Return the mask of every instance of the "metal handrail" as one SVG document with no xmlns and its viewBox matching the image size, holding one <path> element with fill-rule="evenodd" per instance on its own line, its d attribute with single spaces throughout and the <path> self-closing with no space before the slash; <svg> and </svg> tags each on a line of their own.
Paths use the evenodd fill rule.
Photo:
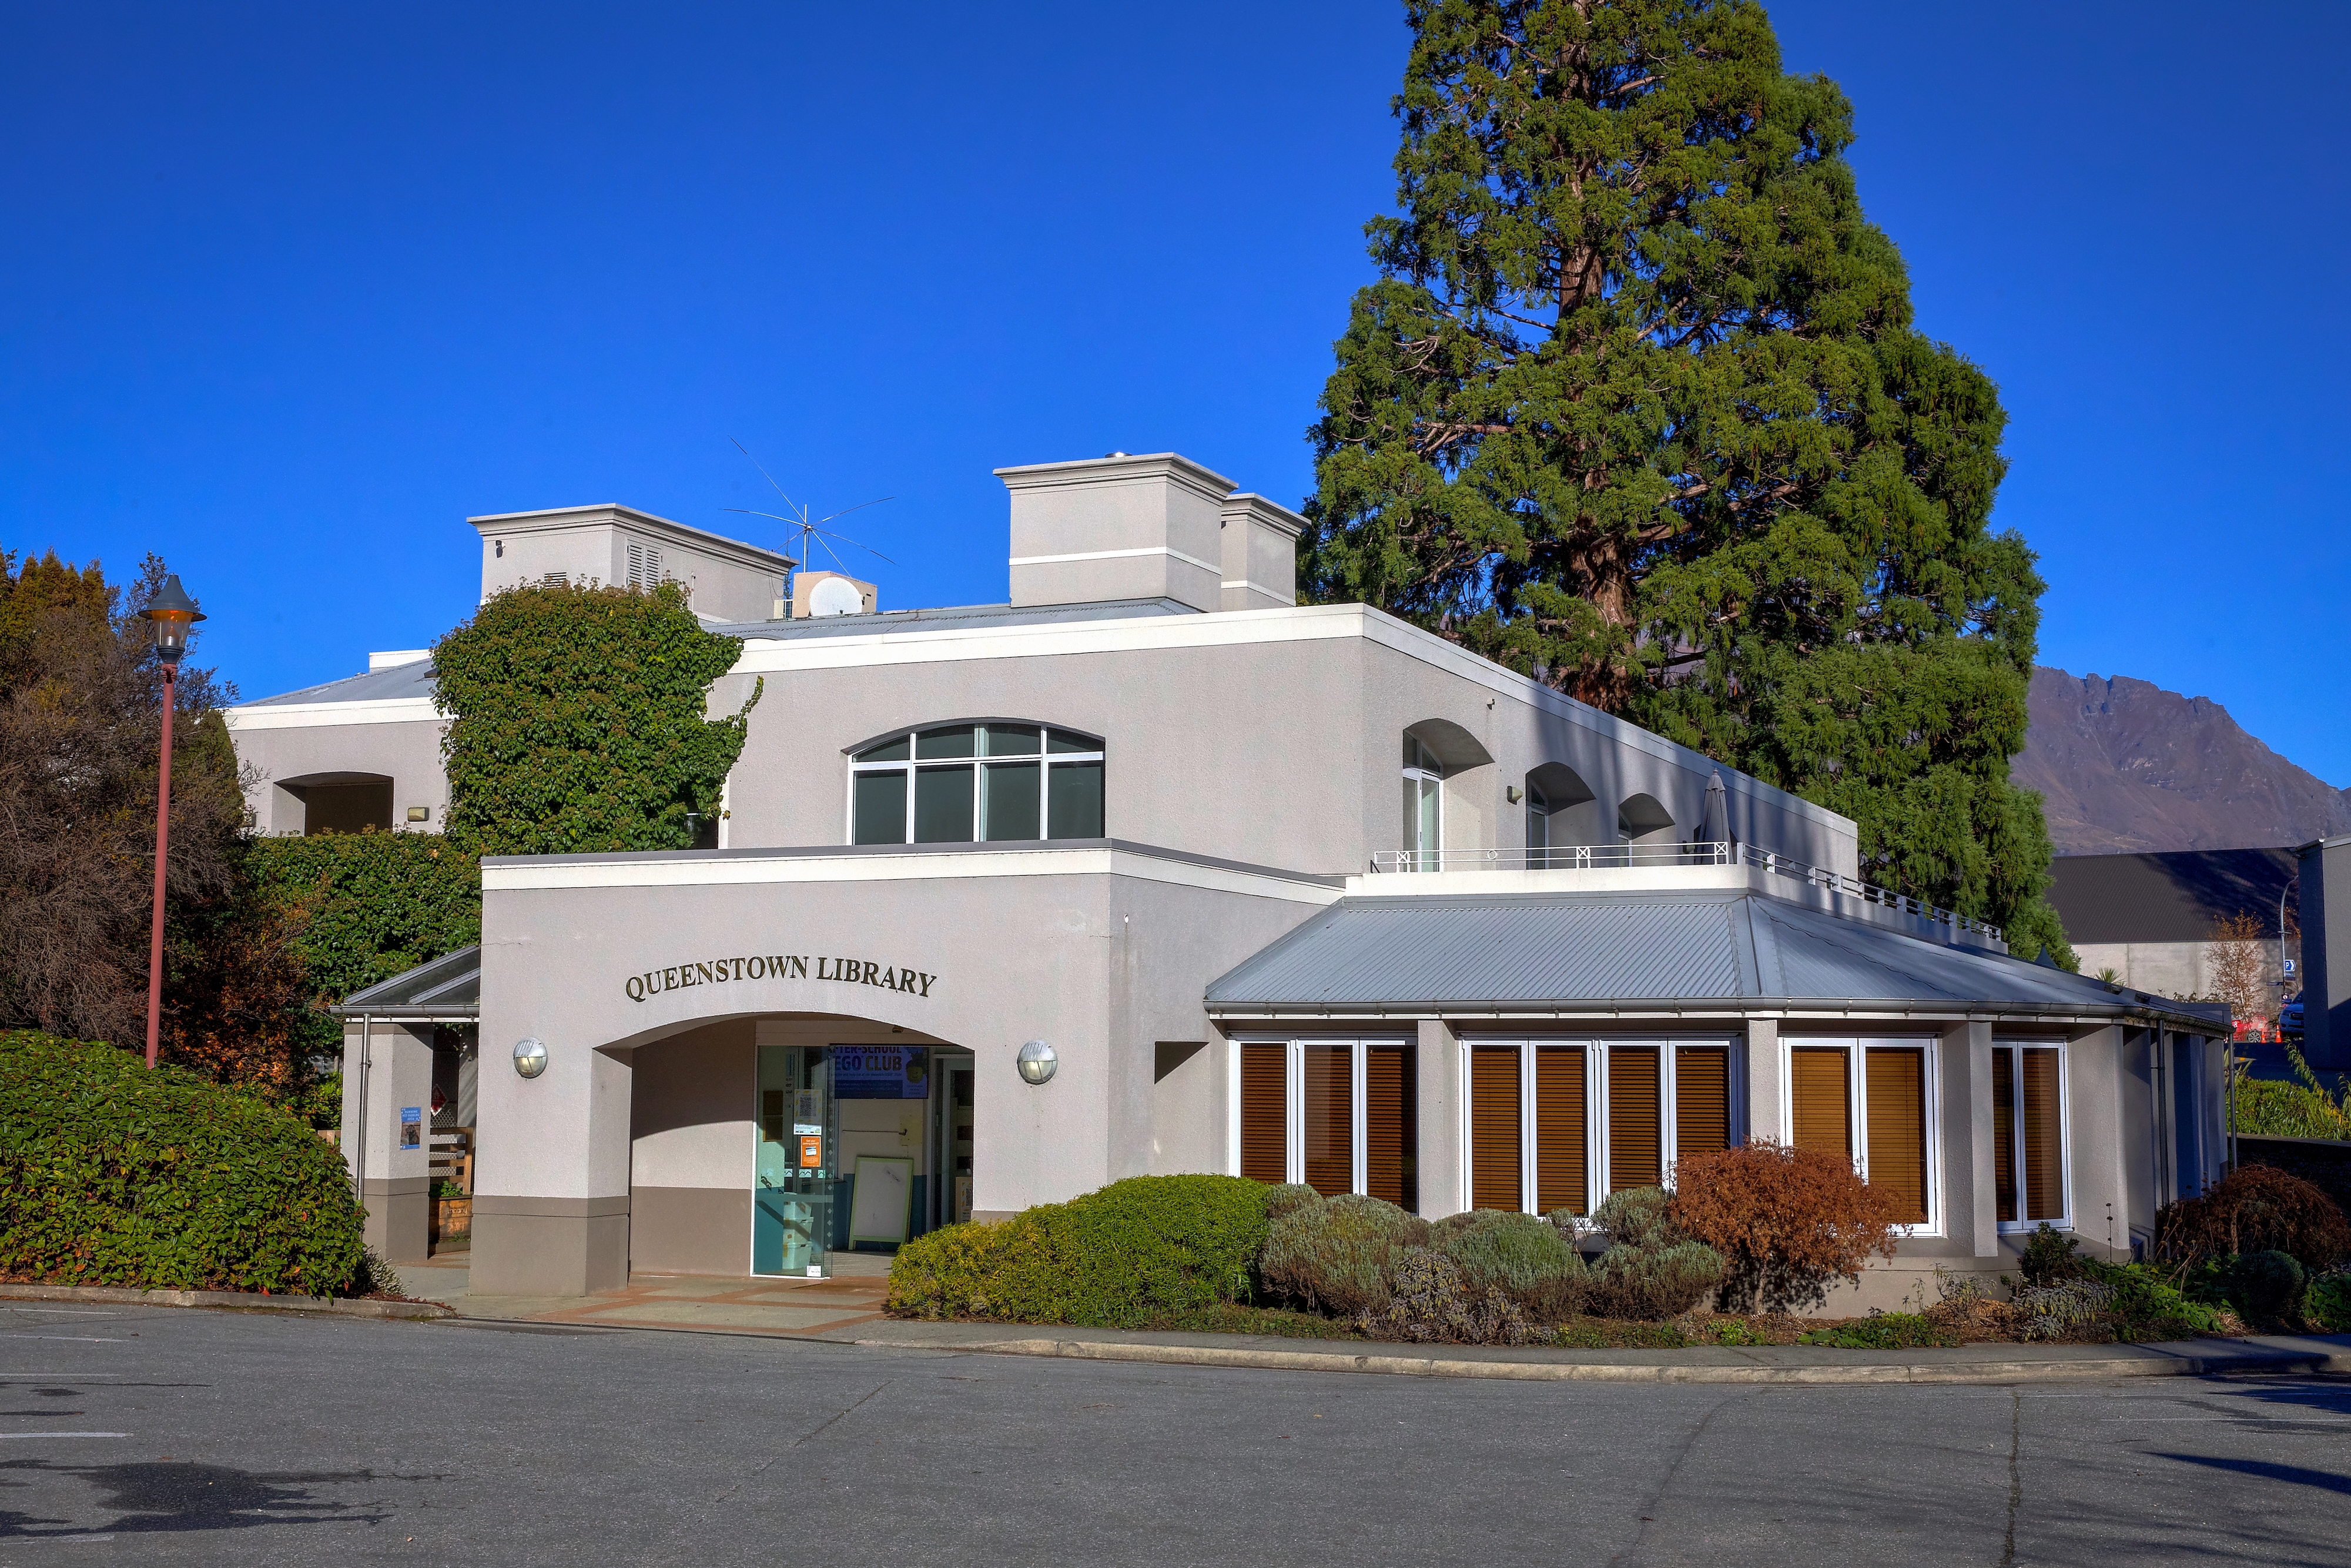
<svg viewBox="0 0 2351 1568">
<path fill-rule="evenodd" d="M 2001 927 L 1860 879 L 1740 842 L 1702 841 L 1559 846 L 1544 848 L 1455 848 L 1428 851 L 1380 851 L 1372 855 L 1371 869 L 1374 873 L 1618 869 L 1660 866 L 1718 866 L 1743 864 L 1995 941 L 2003 941 Z"/>
</svg>

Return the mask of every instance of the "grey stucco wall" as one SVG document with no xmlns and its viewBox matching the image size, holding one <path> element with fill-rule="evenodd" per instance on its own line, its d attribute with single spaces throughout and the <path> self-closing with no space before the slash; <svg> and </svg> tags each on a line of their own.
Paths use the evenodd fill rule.
<svg viewBox="0 0 2351 1568">
<path fill-rule="evenodd" d="M 407 807 L 427 807 L 430 820 L 420 827 L 439 831 L 447 808 L 447 787 L 439 750 L 442 725 L 436 720 L 265 727 L 251 722 L 233 724 L 231 733 L 240 762 L 258 770 L 246 790 L 246 802 L 254 812 L 256 831 L 267 836 L 304 831 L 303 803 L 283 787 L 324 776 L 360 774 L 392 779 L 394 824 L 404 827 Z"/>
</svg>

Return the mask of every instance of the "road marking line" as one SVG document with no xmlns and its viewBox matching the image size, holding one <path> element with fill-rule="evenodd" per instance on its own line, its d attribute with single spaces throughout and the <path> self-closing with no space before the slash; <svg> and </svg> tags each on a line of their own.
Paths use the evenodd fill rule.
<svg viewBox="0 0 2351 1568">
<path fill-rule="evenodd" d="M 128 1343 L 124 1338 L 110 1336 L 75 1336 L 30 1333 L 6 1333 L 0 1334 L 0 1339 L 12 1338 L 22 1338 L 52 1341 L 67 1341 L 83 1343 Z"/>
<path fill-rule="evenodd" d="M 126 1432 L 99 1431 L 65 1431 L 61 1432 L 37 1432 L 0 1433 L 0 1439 L 56 1438 L 110 1438 L 127 1437 L 133 1435 Z"/>
</svg>

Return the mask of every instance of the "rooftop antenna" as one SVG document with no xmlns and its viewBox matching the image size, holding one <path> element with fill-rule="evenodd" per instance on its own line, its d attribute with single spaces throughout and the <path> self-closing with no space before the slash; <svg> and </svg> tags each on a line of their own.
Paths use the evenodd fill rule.
<svg viewBox="0 0 2351 1568">
<path fill-rule="evenodd" d="M 788 509 L 788 514 L 774 514 L 749 508 L 726 507 L 726 511 L 765 517 L 783 522 L 799 536 L 789 552 L 793 567 L 787 574 L 785 602 L 788 608 L 791 598 L 791 577 L 809 562 L 810 549 L 820 548 L 834 559 L 837 568 L 847 575 L 846 565 L 829 541 L 834 540 L 874 556 L 893 567 L 895 561 L 877 551 L 823 526 L 855 511 L 894 498 L 885 496 L 810 520 L 808 507 L 794 503 L 741 442 L 730 436 L 730 440 L 772 486 Z"/>
</svg>

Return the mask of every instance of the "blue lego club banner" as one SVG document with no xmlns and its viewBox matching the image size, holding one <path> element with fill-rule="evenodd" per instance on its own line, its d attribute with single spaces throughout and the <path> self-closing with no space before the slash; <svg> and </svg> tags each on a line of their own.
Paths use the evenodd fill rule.
<svg viewBox="0 0 2351 1568">
<path fill-rule="evenodd" d="M 840 1099 L 924 1099 L 930 1092 L 926 1048 L 901 1046 L 833 1046 L 832 1051 L 834 1094 Z"/>
</svg>

